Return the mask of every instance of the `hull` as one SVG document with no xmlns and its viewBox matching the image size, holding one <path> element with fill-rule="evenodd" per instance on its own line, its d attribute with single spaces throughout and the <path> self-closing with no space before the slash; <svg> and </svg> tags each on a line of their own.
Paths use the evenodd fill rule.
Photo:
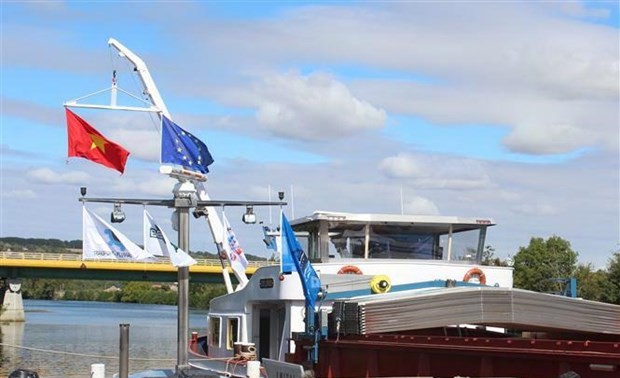
<svg viewBox="0 0 620 378">
<path fill-rule="evenodd" d="M 315 369 L 315 377 L 411 377 L 415 376 L 448 377 L 460 376 L 479 377 L 509 377 L 538 378 L 559 377 L 610 378 L 619 376 L 620 354 L 619 341 L 599 341 L 507 338 L 409 335 L 385 335 L 344 336 L 337 340 L 324 340 L 319 343 L 319 359 Z M 294 355 L 289 360 L 299 363 L 305 359 L 305 355 Z"/>
</svg>

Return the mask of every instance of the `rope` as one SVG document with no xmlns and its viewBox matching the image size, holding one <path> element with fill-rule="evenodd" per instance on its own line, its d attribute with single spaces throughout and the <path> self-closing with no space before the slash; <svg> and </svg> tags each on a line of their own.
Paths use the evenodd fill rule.
<svg viewBox="0 0 620 378">
<path fill-rule="evenodd" d="M 204 360 L 213 361 L 235 361 L 233 358 L 229 357 L 218 357 L 201 356 L 198 358 L 194 358 L 189 360 L 190 366 L 193 361 L 199 362 Z M 236 363 L 243 362 L 241 361 L 237 361 L 239 362 L 234 362 Z"/>
<path fill-rule="evenodd" d="M 99 358 L 106 359 L 118 359 L 120 356 L 108 356 L 88 354 L 69 352 L 38 348 L 31 347 L 27 347 L 16 345 L 4 343 L 0 343 L 0 345 L 11 348 L 27 350 L 48 353 L 57 354 L 61 354 L 74 356 Z M 175 359 L 169 358 L 140 358 L 132 357 L 128 360 L 137 361 L 175 361 Z"/>
</svg>

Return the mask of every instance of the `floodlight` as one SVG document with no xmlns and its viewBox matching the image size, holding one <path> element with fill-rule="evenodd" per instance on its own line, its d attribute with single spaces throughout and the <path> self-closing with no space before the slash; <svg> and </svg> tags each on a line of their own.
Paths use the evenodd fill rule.
<svg viewBox="0 0 620 378">
<path fill-rule="evenodd" d="M 242 217 L 242 221 L 247 224 L 252 224 L 256 223 L 256 216 L 253 211 L 253 206 L 247 206 L 246 211 L 243 215 Z"/>
<path fill-rule="evenodd" d="M 114 223 L 122 223 L 125 219 L 125 214 L 122 210 L 121 207 L 121 203 L 116 202 L 118 203 L 114 203 L 114 208 L 112 212 L 111 213 L 111 222 Z"/>
<path fill-rule="evenodd" d="M 208 215 L 208 211 L 207 207 L 201 206 L 203 207 L 197 207 L 194 209 L 192 213 L 195 218 L 197 219 L 203 216 L 207 217 Z"/>
</svg>

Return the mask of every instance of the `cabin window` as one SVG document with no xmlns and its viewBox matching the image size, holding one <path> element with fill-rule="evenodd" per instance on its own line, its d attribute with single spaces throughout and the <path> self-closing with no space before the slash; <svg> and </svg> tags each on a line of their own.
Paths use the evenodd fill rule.
<svg viewBox="0 0 620 378">
<path fill-rule="evenodd" d="M 314 256 L 319 254 L 318 234 L 315 232 L 311 232 L 301 231 L 295 230 L 294 233 L 302 248 L 312 260 L 312 256 Z"/>
<path fill-rule="evenodd" d="M 210 317 L 209 338 L 210 342 L 209 345 L 219 347 L 220 345 L 221 318 L 219 317 Z"/>
<path fill-rule="evenodd" d="M 439 237 L 434 235 L 425 233 L 416 233 L 412 232 L 411 228 L 406 226 L 390 226 L 372 225 L 370 231 L 369 254 L 369 258 L 419 259 L 439 259 L 438 253 L 441 251 L 438 249 Z"/>
<path fill-rule="evenodd" d="M 460 261 L 468 263 L 479 263 L 477 254 L 480 241 L 480 230 L 471 230 L 473 231 L 454 233 L 452 236 L 452 242 L 449 260 L 452 261 Z M 446 248 L 443 249 L 447 251 L 448 239 L 448 235 L 443 235 L 441 239 L 441 245 Z"/>
<path fill-rule="evenodd" d="M 239 341 L 239 318 L 227 318 L 227 349 L 232 350 L 235 343 Z"/>
<path fill-rule="evenodd" d="M 329 255 L 335 258 L 364 258 L 365 250 L 365 225 L 347 225 L 347 227 L 335 227 L 329 229 L 330 241 L 330 248 Z"/>
</svg>

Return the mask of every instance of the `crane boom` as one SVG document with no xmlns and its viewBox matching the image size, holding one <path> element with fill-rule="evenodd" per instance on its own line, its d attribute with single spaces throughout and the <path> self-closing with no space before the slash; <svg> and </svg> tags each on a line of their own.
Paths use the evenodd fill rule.
<svg viewBox="0 0 620 378">
<path fill-rule="evenodd" d="M 134 65 L 134 69 L 140 78 L 144 87 L 145 94 L 146 94 L 153 105 L 159 109 L 161 113 L 169 119 L 172 119 L 170 114 L 154 82 L 146 65 L 143 60 L 114 38 L 110 38 L 108 41 L 108 45 L 113 47 L 125 58 Z"/>
</svg>

